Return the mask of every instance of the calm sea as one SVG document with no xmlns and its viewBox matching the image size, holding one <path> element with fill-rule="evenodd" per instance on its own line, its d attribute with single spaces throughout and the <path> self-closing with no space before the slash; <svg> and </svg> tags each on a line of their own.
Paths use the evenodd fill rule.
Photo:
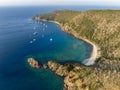
<svg viewBox="0 0 120 90">
<path fill-rule="evenodd" d="M 105 9 L 107 7 L 86 7 L 70 6 L 64 7 L 66 6 L 62 6 L 56 7 L 48 6 L 46 7 L 0 7 L 0 90 L 62 90 L 63 86 L 63 78 L 62 78 L 58 76 L 50 70 L 48 69 L 35 70 L 30 68 L 26 63 L 26 59 L 30 57 L 33 57 L 38 60 L 42 63 L 45 63 L 50 60 L 54 60 L 59 62 L 72 61 L 76 61 L 81 62 L 90 56 L 91 48 L 91 47 L 84 42 L 79 40 L 68 34 L 67 34 L 61 30 L 59 26 L 53 23 L 47 22 L 37 22 L 32 20 L 31 17 L 41 13 L 47 13 L 52 11 L 66 9 L 79 10 L 79 11 L 83 10 L 96 9 L 101 9 L 101 8 Z"/>
</svg>

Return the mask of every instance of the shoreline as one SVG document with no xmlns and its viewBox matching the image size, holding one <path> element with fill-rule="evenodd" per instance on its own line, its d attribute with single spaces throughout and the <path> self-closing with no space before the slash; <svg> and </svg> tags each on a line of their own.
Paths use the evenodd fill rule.
<svg viewBox="0 0 120 90">
<path fill-rule="evenodd" d="M 82 40 L 88 44 L 90 44 L 92 47 L 92 51 L 90 57 L 87 59 L 86 59 L 82 62 L 81 63 L 87 66 L 89 66 L 95 64 L 95 60 L 99 57 L 100 57 L 100 48 L 97 48 L 99 47 L 92 42 L 87 39 L 84 38 L 78 35 L 78 33 L 74 31 L 70 32 L 64 29 L 66 28 L 62 26 L 59 22 L 55 21 L 54 21 L 40 20 L 43 21 L 47 22 L 46 21 L 48 22 L 52 22 L 60 26 L 61 30 L 65 31 L 67 33 L 72 35 L 78 39 Z"/>
<path fill-rule="evenodd" d="M 80 36 L 74 31 L 72 33 L 64 29 L 63 27 L 59 22 L 55 21 L 49 21 L 47 22 L 51 22 L 55 23 L 60 26 L 61 30 L 62 30 L 68 33 L 73 35 L 75 37 L 81 40 L 82 40 L 88 44 L 90 44 L 92 47 L 92 52 L 89 58 L 84 60 L 82 63 L 83 64 L 87 66 L 89 66 L 95 64 L 95 60 L 99 57 L 100 57 L 100 50 L 97 45 L 96 45 L 92 42 L 84 38 L 83 38 Z"/>
</svg>

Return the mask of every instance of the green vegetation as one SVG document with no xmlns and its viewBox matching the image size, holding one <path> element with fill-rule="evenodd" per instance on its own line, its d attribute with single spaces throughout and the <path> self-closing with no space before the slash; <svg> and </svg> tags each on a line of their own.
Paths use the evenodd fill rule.
<svg viewBox="0 0 120 90">
<path fill-rule="evenodd" d="M 102 51 L 102 57 L 112 60 L 114 59 L 119 60 L 120 60 L 120 38 L 120 21 L 119 17 L 120 15 L 120 11 L 118 10 L 95 10 L 80 12 L 74 11 L 64 10 L 62 11 L 56 11 L 52 13 L 39 15 L 35 16 L 40 18 L 40 20 L 50 20 L 59 22 L 63 27 L 68 27 L 70 28 L 66 28 L 71 34 L 73 30 L 74 31 L 78 33 L 78 34 L 84 38 L 85 38 L 93 42 L 99 46 Z"/>
<path fill-rule="evenodd" d="M 93 42 L 100 48 L 101 52 L 101 57 L 96 60 L 96 64 L 88 67 L 83 65 L 74 65 L 73 64 L 74 68 L 70 66 L 69 68 L 65 68 L 63 69 L 68 69 L 67 72 L 64 82 L 65 83 L 64 86 L 65 90 L 120 90 L 120 66 L 120 16 L 120 10 L 93 10 L 81 12 L 65 10 L 61 11 L 56 11 L 52 13 L 40 15 L 38 15 L 32 19 L 41 20 L 56 21 L 60 23 L 61 28 L 68 33 L 73 34 L 75 32 L 80 36 Z M 62 69 L 64 66 L 66 65 L 62 65 Z M 61 70 L 60 68 L 59 71 Z"/>
<path fill-rule="evenodd" d="M 56 62 L 50 61 L 48 63 L 48 67 L 58 75 L 60 76 L 64 76 L 65 77 L 64 80 L 64 90 L 120 90 L 120 68 L 119 64 L 120 66 L 120 60 L 119 62 L 115 60 L 111 61 L 101 60 L 102 61 L 98 61 L 95 65 L 91 66 L 86 66 L 76 63 L 73 64 L 69 63 L 62 65 Z M 71 69 L 68 69 L 69 68 Z"/>
</svg>

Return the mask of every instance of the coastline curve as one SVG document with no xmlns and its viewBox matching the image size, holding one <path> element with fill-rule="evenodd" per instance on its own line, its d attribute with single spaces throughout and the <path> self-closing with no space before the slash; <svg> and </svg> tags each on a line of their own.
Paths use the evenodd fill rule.
<svg viewBox="0 0 120 90">
<path fill-rule="evenodd" d="M 90 57 L 87 59 L 86 59 L 82 62 L 81 63 L 87 66 L 89 66 L 95 64 L 95 60 L 99 57 L 100 57 L 100 48 L 92 42 L 87 39 L 84 38 L 79 35 L 78 34 L 78 33 L 73 30 L 72 31 L 72 32 L 67 31 L 64 27 L 65 26 L 61 26 L 63 25 L 58 22 L 59 21 L 55 21 L 49 20 L 49 21 L 44 19 L 42 19 L 38 21 L 40 21 L 51 22 L 57 24 L 61 29 L 62 30 L 66 32 L 67 33 L 72 35 L 78 39 L 82 40 L 87 43 L 91 45 L 92 47 L 92 51 Z"/>
</svg>

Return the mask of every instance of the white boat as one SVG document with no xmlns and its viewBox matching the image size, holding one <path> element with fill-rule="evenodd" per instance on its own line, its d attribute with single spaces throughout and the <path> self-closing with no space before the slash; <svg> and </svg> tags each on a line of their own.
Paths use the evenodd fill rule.
<svg viewBox="0 0 120 90">
<path fill-rule="evenodd" d="M 36 41 L 36 39 L 33 39 L 33 41 Z"/>
<path fill-rule="evenodd" d="M 30 41 L 30 43 L 33 43 L 33 41 Z"/>
<path fill-rule="evenodd" d="M 51 39 L 50 37 L 50 41 L 53 41 L 52 37 Z"/>
<path fill-rule="evenodd" d="M 38 32 L 34 32 L 33 35 L 36 35 L 37 33 Z"/>
</svg>

